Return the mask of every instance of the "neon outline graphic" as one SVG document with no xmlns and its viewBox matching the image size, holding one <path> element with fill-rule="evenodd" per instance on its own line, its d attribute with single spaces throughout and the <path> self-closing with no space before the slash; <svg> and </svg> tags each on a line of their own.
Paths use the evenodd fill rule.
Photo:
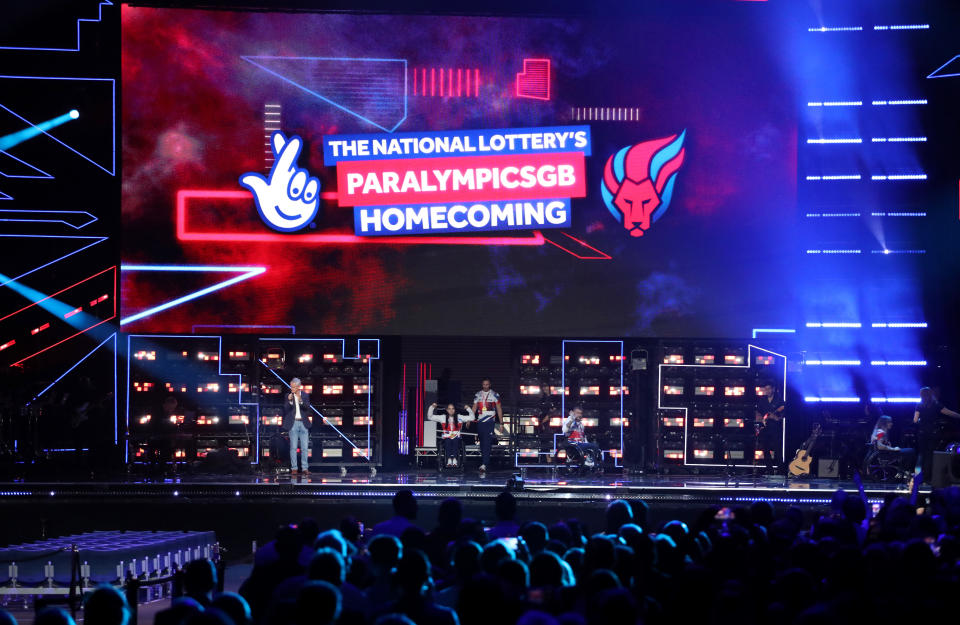
<svg viewBox="0 0 960 625">
<path fill-rule="evenodd" d="M 12 200 L 15 199 L 11 196 L 7 194 L 2 191 L 0 191 L 0 200 Z"/>
<path fill-rule="evenodd" d="M 97 167 L 112 176 L 116 176 L 116 80 L 112 78 L 59 77 L 45 76 L 28 76 L 0 75 L 0 79 L 56 80 L 75 81 L 92 81 L 109 82 L 111 86 L 111 96 L 112 106 L 111 153 L 112 157 L 111 166 L 109 170 L 72 147 L 45 131 L 39 131 Z M 30 125 L 35 127 L 37 126 L 10 109 L 0 104 L 1 108 Z"/>
<path fill-rule="evenodd" d="M 193 198 L 216 199 L 254 199 L 249 191 L 192 189 L 182 189 L 177 192 L 176 209 L 176 227 L 178 240 L 193 241 L 268 242 L 286 243 L 376 244 L 393 245 L 403 244 L 476 245 L 517 245 L 540 246 L 545 244 L 545 240 L 540 231 L 533 231 L 533 237 L 426 237 L 406 236 L 375 238 L 358 236 L 351 234 L 310 234 L 289 236 L 276 233 L 233 233 L 211 232 L 186 232 L 186 214 L 187 200 Z"/>
<path fill-rule="evenodd" d="M 515 94 L 516 98 L 532 99 L 544 101 L 549 101 L 551 98 L 551 60 L 543 58 L 524 58 L 522 71 L 516 74 L 515 83 Z M 522 93 L 525 89 L 521 89 L 521 83 L 525 78 L 528 72 L 528 63 L 534 63 L 538 64 L 546 62 L 546 77 L 545 81 L 546 91 L 546 96 L 532 95 L 526 93 Z"/>
<path fill-rule="evenodd" d="M 7 178 L 32 179 L 53 179 L 54 176 L 29 163 L 28 163 L 4 150 L 0 150 L 0 154 L 9 157 L 30 168 L 38 172 L 43 175 L 11 175 L 0 171 L 0 176 Z M 0 108 L 5 108 L 1 104 Z"/>
<path fill-rule="evenodd" d="M 658 367 L 657 409 L 682 410 L 684 415 L 684 466 L 716 466 L 724 463 L 688 463 L 687 446 L 689 422 L 689 406 L 662 406 L 663 389 L 662 378 L 663 367 L 680 368 L 706 368 L 751 369 L 753 365 L 752 350 L 754 349 L 783 358 L 783 375 L 782 400 L 786 402 L 787 360 L 786 356 L 748 343 L 748 352 L 746 361 L 744 365 L 734 365 L 718 364 L 708 365 L 686 364 L 682 365 L 661 363 Z M 786 436 L 782 436 L 782 444 L 781 457 L 785 456 L 786 442 Z M 753 467 L 753 463 L 740 465 L 733 464 L 734 467 L 748 468 Z M 782 419 L 784 433 L 786 430 L 786 417 Z"/>
<path fill-rule="evenodd" d="M 98 4 L 98 16 L 96 19 L 88 18 L 77 18 L 76 22 L 76 45 L 73 49 L 67 48 L 22 47 L 14 46 L 0 46 L 0 50 L 42 51 L 63 52 L 78 52 L 80 49 L 80 22 L 86 22 L 97 23 L 102 21 L 102 10 L 104 6 L 113 6 L 112 0 L 101 0 Z"/>
<path fill-rule="evenodd" d="M 213 324 L 197 324 L 192 326 L 191 332 L 196 332 L 198 328 L 250 328 L 254 329 L 275 328 L 279 329 L 283 328 L 287 328 L 291 329 L 291 334 L 295 334 L 296 332 L 295 326 L 291 325 L 253 325 L 245 324 L 235 325 Z"/>
<path fill-rule="evenodd" d="M 570 254 L 580 260 L 611 260 L 612 257 L 581 240 L 565 232 L 559 233 L 589 249 L 597 253 L 595 256 L 586 256 L 578 254 L 571 250 L 548 238 L 545 238 L 546 242 L 551 244 L 560 249 Z"/>
<path fill-rule="evenodd" d="M 618 468 L 623 466 L 622 462 L 624 453 L 623 444 L 624 437 L 623 430 L 623 406 L 624 348 L 624 340 L 573 340 L 563 339 L 562 343 L 561 366 L 561 419 L 565 419 L 567 415 L 565 405 L 566 393 L 562 390 L 566 388 L 565 378 L 566 360 L 566 343 L 585 343 L 590 344 L 607 343 L 620 345 L 619 359 L 620 369 L 620 382 L 619 387 L 620 409 L 619 413 L 620 421 L 620 464 L 617 463 L 618 459 L 614 457 L 614 466 Z M 556 454 L 556 433 L 554 439 L 554 454 Z"/>
<path fill-rule="evenodd" d="M 118 352 L 117 337 L 117 332 L 114 332 L 68 369 L 61 374 L 57 379 L 41 391 L 28 402 L 25 404 L 28 406 L 38 399 L 42 395 L 56 384 L 69 373 L 97 351 L 111 339 L 113 339 L 114 387 L 114 445 L 118 444 L 119 438 L 118 390 L 117 350 Z"/>
<path fill-rule="evenodd" d="M 939 67 L 929 74 L 926 78 L 930 79 L 960 76 L 960 70 L 956 73 L 947 74 L 943 74 L 937 75 L 937 71 L 938 72 L 946 67 L 958 59 L 960 59 L 960 54 L 958 54 Z"/>
<path fill-rule="evenodd" d="M 309 339 L 303 338 L 280 338 L 281 341 L 316 342 L 341 342 L 341 359 L 346 360 L 360 360 L 361 342 L 376 341 L 376 354 L 370 354 L 367 359 L 367 378 L 368 382 L 367 401 L 367 415 L 372 417 L 372 361 L 380 358 L 380 339 L 357 339 L 357 356 L 347 356 L 345 347 L 346 339 L 322 338 Z M 355 449 L 359 449 L 354 443 L 335 426 L 326 419 L 315 407 L 311 405 L 311 410 L 321 417 L 323 423 L 332 428 L 335 432 Z M 280 382 L 289 389 L 289 384 L 274 371 L 259 359 L 258 361 L 262 366 L 272 373 Z M 372 453 L 371 424 L 367 423 L 367 440 L 366 449 Z M 260 337 L 257 341 L 277 341 L 277 337 L 271 338 Z M 369 456 L 363 455 L 368 462 L 373 462 Z"/>
<path fill-rule="evenodd" d="M 7 282 L 0 283 L 0 286 L 4 286 L 9 283 L 42 269 L 91 247 L 108 239 L 108 237 L 85 236 L 71 235 L 42 235 L 20 234 L 0 234 L 0 237 L 42 238 L 69 239 L 81 239 L 94 240 L 93 242 L 58 258 L 14 277 L 8 279 Z"/>
<path fill-rule="evenodd" d="M 790 334 L 795 334 L 797 329 L 775 328 L 754 328 L 752 331 L 752 338 L 758 338 L 758 333 L 767 333 Z"/>
<path fill-rule="evenodd" d="M 224 288 L 266 272 L 267 267 L 223 266 L 214 266 L 194 265 L 188 266 L 166 265 L 121 265 L 121 271 L 155 271 L 218 272 L 245 272 L 234 277 L 145 310 L 120 320 L 120 326 L 147 317 Z"/>
<path fill-rule="evenodd" d="M 131 380 L 130 376 L 131 366 L 131 354 L 135 353 L 131 350 L 131 338 L 141 338 L 157 340 L 171 338 L 210 339 L 218 338 L 218 376 L 225 377 L 237 376 L 237 404 L 243 406 L 256 406 L 256 428 L 254 432 L 255 448 L 255 461 L 251 460 L 250 464 L 259 463 L 259 438 L 260 418 L 259 403 L 242 402 L 242 380 L 243 374 L 237 373 L 222 373 L 222 365 L 224 361 L 222 357 L 223 337 L 214 335 L 160 335 L 132 334 L 127 336 L 127 367 L 126 390 L 126 424 L 128 434 L 130 430 L 130 393 Z M 125 463 L 129 462 L 130 435 L 125 446 Z"/>
<path fill-rule="evenodd" d="M 67 225 L 78 230 L 95 222 L 99 219 L 87 211 L 29 209 L 0 209 L 0 222 L 23 222 L 46 223 L 59 223 Z M 90 219 L 79 225 L 75 225 L 65 219 L 58 219 L 54 218 L 48 219 L 22 219 L 3 217 L 4 213 L 23 214 L 34 214 L 63 215 L 72 214 L 85 215 Z M 8 196 L 0 199 L 13 199 Z"/>
<path fill-rule="evenodd" d="M 358 58 L 340 57 L 308 57 L 268 56 L 262 55 L 250 56 L 240 55 L 242 59 L 301 90 L 316 97 L 342 111 L 374 126 L 386 132 L 393 132 L 404 122 L 408 114 L 407 101 L 408 97 L 407 76 L 407 59 Z M 266 59 L 299 60 L 342 61 L 382 62 L 399 62 L 403 64 L 404 78 L 403 117 L 391 128 L 387 128 L 378 124 L 318 93 L 258 63 L 254 59 L 268 60 Z"/>
</svg>

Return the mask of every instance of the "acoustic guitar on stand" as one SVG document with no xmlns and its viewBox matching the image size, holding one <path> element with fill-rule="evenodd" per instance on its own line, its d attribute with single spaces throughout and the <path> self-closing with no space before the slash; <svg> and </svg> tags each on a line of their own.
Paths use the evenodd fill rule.
<svg viewBox="0 0 960 625">
<path fill-rule="evenodd" d="M 821 425 L 818 423 L 813 426 L 811 435 L 797 452 L 795 458 L 788 464 L 788 472 L 790 476 L 797 477 L 806 476 L 810 475 L 811 471 L 812 458 L 810 452 L 817 439 L 821 432 Z"/>
</svg>

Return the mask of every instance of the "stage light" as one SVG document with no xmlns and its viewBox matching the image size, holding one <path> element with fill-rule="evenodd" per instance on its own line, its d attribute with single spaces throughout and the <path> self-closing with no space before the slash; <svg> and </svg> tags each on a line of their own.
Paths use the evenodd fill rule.
<svg viewBox="0 0 960 625">
<path fill-rule="evenodd" d="M 62 115 L 7 135 L 0 137 L 0 151 L 8 150 L 21 143 L 54 128 L 79 117 L 79 113 L 75 110 L 71 111 Z"/>
</svg>

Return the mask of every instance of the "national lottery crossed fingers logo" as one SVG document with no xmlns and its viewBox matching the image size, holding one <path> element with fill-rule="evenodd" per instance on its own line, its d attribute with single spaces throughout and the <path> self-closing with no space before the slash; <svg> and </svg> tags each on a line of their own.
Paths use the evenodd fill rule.
<svg viewBox="0 0 960 625">
<path fill-rule="evenodd" d="M 243 174 L 240 178 L 240 184 L 253 193 L 257 209 L 264 222 L 276 230 L 284 232 L 294 232 L 303 228 L 313 220 L 319 210 L 320 192 L 320 181 L 305 170 L 297 168 L 297 162 L 303 147 L 302 138 L 295 136 L 288 138 L 281 132 L 277 131 L 271 135 L 271 145 L 275 159 L 268 178 L 254 172 Z"/>
</svg>

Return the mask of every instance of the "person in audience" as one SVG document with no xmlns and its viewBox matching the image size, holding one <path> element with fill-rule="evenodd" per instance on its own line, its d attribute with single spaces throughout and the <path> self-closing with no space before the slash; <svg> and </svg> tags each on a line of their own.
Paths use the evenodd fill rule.
<svg viewBox="0 0 960 625">
<path fill-rule="evenodd" d="M 211 605 L 226 614 L 233 621 L 233 625 L 252 625 L 252 615 L 249 605 L 245 599 L 237 593 L 231 592 L 223 592 L 214 597 Z"/>
<path fill-rule="evenodd" d="M 405 530 L 411 527 L 416 527 L 414 522 L 417 516 L 417 502 L 411 490 L 407 489 L 401 489 L 393 496 L 392 503 L 395 516 L 374 526 L 372 533 L 373 536 L 384 534 L 401 538 Z"/>
<path fill-rule="evenodd" d="M 520 525 L 515 520 L 517 505 L 515 497 L 508 491 L 503 491 L 496 497 L 494 502 L 497 521 L 495 525 L 491 527 L 487 533 L 490 539 L 494 539 L 519 536 Z"/>
<path fill-rule="evenodd" d="M 184 568 L 184 594 L 188 597 L 192 598 L 205 607 L 209 607 L 218 584 L 217 572 L 214 563 L 210 560 L 205 558 L 189 562 Z"/>
<path fill-rule="evenodd" d="M 84 602 L 83 617 L 85 623 L 94 623 L 98 625 L 127 625 L 131 614 L 125 595 L 115 587 L 108 585 L 101 585 L 86 597 Z"/>
<path fill-rule="evenodd" d="M 431 597 L 433 583 L 429 561 L 424 552 L 413 550 L 405 553 L 398 564 L 394 581 L 399 591 L 398 599 L 385 607 L 384 613 L 400 613 L 405 615 L 418 625 L 459 625 L 457 614 L 453 610 L 436 604 Z"/>
<path fill-rule="evenodd" d="M 239 594 L 247 600 L 255 623 L 265 623 L 274 591 L 284 580 L 303 574 L 305 568 L 298 560 L 302 547 L 302 535 L 294 526 L 285 526 L 278 529 L 276 542 L 277 560 L 267 565 L 255 566 L 250 575 L 240 586 Z"/>
<path fill-rule="evenodd" d="M 34 625 L 76 625 L 75 621 L 67 611 L 61 608 L 55 607 L 46 607 L 38 612 L 34 621 Z"/>
<path fill-rule="evenodd" d="M 294 625 L 332 625 L 338 620 L 341 610 L 341 593 L 335 586 L 326 582 L 311 580 L 304 585 L 297 596 L 295 612 Z"/>
</svg>

